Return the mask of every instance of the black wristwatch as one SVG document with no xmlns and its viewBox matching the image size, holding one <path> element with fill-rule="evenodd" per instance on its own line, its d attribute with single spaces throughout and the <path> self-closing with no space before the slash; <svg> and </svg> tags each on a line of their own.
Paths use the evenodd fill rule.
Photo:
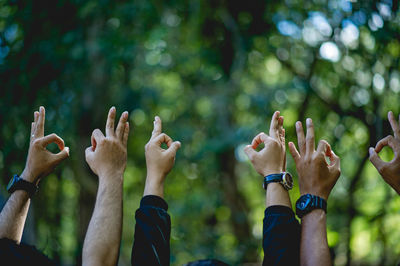
<svg viewBox="0 0 400 266">
<path fill-rule="evenodd" d="M 24 190 L 28 193 L 30 198 L 32 198 L 34 194 L 38 191 L 38 186 L 33 183 L 27 181 L 23 179 L 17 175 L 14 175 L 9 182 L 7 186 L 7 191 L 10 193 L 12 193 L 17 190 Z"/>
<path fill-rule="evenodd" d="M 263 188 L 266 189 L 269 183 L 276 182 L 280 183 L 286 190 L 288 190 L 292 189 L 293 185 L 293 179 L 290 173 L 288 172 L 281 172 L 283 173 L 275 174 L 271 174 L 267 176 L 264 177 Z"/>
<path fill-rule="evenodd" d="M 325 211 L 326 214 L 327 210 L 327 204 L 326 200 L 321 197 L 314 195 L 308 194 L 304 194 L 306 195 L 303 195 L 297 200 L 296 205 L 296 214 L 299 218 L 303 218 L 302 217 L 310 212 L 315 209 L 321 209 Z"/>
</svg>

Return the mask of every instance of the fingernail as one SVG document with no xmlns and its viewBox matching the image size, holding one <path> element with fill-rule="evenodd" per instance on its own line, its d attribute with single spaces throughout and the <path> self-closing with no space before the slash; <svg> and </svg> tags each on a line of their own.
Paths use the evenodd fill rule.
<svg viewBox="0 0 400 266">
<path fill-rule="evenodd" d="M 69 147 L 64 147 L 64 148 L 67 152 L 68 156 L 70 152 L 70 151 Z"/>
<path fill-rule="evenodd" d="M 310 125 L 312 121 L 311 118 L 307 118 L 306 121 L 307 125 Z"/>
<path fill-rule="evenodd" d="M 298 127 L 299 128 L 301 124 L 301 122 L 299 121 L 296 122 L 296 127 Z"/>
<path fill-rule="evenodd" d="M 369 150 L 369 154 L 372 154 L 374 149 L 375 148 L 370 147 Z"/>
</svg>

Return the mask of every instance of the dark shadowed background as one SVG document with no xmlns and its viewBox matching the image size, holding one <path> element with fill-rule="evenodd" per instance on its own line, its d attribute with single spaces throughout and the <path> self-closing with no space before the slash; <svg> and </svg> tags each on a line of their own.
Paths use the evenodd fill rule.
<svg viewBox="0 0 400 266">
<path fill-rule="evenodd" d="M 194 259 L 217 258 L 233 264 L 262 261 L 261 237 L 265 195 L 261 186 L 261 179 L 251 167 L 242 150 L 258 132 L 268 130 L 270 116 L 277 109 L 284 115 L 287 140 L 295 141 L 294 123 L 312 116 L 316 129 L 316 137 L 328 140 L 342 160 L 342 175 L 330 196 L 328 210 L 328 241 L 336 265 L 392 265 L 398 262 L 400 246 L 400 199 L 384 182 L 368 160 L 368 147 L 374 146 L 378 139 L 391 133 L 386 115 L 389 110 L 400 113 L 400 71 L 399 66 L 400 44 L 400 21 L 398 1 L 325 0 L 303 1 L 290 0 L 280 1 L 176 0 L 172 1 L 148 0 L 122 1 L 99 0 L 43 1 L 0 0 L 0 193 L 5 201 L 7 195 L 5 186 L 12 175 L 23 170 L 28 147 L 30 125 L 34 112 L 41 104 L 46 107 L 45 133 L 55 132 L 62 137 L 71 149 L 71 157 L 40 183 L 40 191 L 33 201 L 23 239 L 64 265 L 80 264 L 82 242 L 93 210 L 98 178 L 91 173 L 84 159 L 84 149 L 90 145 L 90 133 L 95 127 L 103 130 L 108 109 L 115 104 L 118 114 L 127 109 L 130 113 L 131 133 L 129 140 L 128 159 L 124 185 L 124 218 L 120 265 L 129 265 L 134 229 L 134 215 L 142 195 L 145 177 L 144 146 L 150 135 L 155 114 L 162 118 L 165 132 L 182 143 L 174 169 L 166 179 L 166 196 L 172 218 L 171 263 L 176 266 Z M 294 162 L 288 153 L 288 170 L 295 174 Z M 297 186 L 291 193 L 293 204 L 299 195 Z M 391 160 L 391 151 L 383 150 L 385 160 Z"/>
</svg>

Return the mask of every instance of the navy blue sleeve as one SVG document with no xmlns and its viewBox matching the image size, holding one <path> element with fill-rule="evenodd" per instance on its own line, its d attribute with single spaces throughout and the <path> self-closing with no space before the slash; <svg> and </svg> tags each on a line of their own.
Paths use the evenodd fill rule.
<svg viewBox="0 0 400 266">
<path fill-rule="evenodd" d="M 171 223 L 169 214 L 167 213 L 168 207 L 167 203 L 161 198 L 157 196 L 149 195 L 142 198 L 139 209 L 137 210 L 135 215 L 136 221 L 134 240 L 132 251 L 131 262 L 132 265 L 170 265 L 170 241 Z"/>
<path fill-rule="evenodd" d="M 25 265 L 33 265 L 54 266 L 58 265 L 54 261 L 50 259 L 41 252 L 34 247 L 23 243 L 19 244 L 12 240 L 4 238 L 0 239 L 0 264 L 6 266 L 10 265 L 14 266 Z"/>
<path fill-rule="evenodd" d="M 265 214 L 263 222 L 263 242 L 264 258 L 263 265 L 299 265 L 300 243 L 301 228 L 295 217 L 295 215 L 291 208 L 284 206 L 275 205 L 269 207 L 265 210 Z"/>
</svg>

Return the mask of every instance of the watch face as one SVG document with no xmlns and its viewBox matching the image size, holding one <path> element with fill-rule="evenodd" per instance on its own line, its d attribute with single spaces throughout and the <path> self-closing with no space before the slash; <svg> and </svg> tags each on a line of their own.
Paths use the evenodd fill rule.
<svg viewBox="0 0 400 266">
<path fill-rule="evenodd" d="M 11 190 L 10 189 L 15 183 L 18 179 L 14 176 L 10 179 L 10 180 L 7 186 L 7 190 Z"/>
<path fill-rule="evenodd" d="M 282 178 L 282 180 L 284 183 L 287 189 L 292 189 L 293 185 L 293 179 L 290 173 L 286 172 L 285 172 Z"/>
<path fill-rule="evenodd" d="M 305 197 L 302 197 L 301 200 L 296 203 L 296 208 L 300 210 L 305 210 L 309 205 L 311 201 L 311 197 L 309 195 L 305 195 Z"/>
</svg>

